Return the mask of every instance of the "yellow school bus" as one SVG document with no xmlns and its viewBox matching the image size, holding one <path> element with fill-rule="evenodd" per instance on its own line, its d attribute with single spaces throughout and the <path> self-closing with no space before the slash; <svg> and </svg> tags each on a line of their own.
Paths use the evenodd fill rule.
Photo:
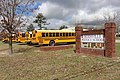
<svg viewBox="0 0 120 80">
<path fill-rule="evenodd" d="M 4 43 L 9 42 L 9 38 L 8 37 L 4 37 L 3 39 L 2 37 L 2 42 L 6 42 Z"/>
<path fill-rule="evenodd" d="M 9 34 L 7 34 L 9 33 L 5 34 L 5 36 L 2 40 L 2 42 L 9 42 L 10 41 L 9 38 Z M 12 42 L 16 42 L 16 37 L 17 39 L 16 33 L 12 33 Z"/>
<path fill-rule="evenodd" d="M 27 32 L 29 31 L 25 32 L 25 42 L 28 44 L 30 44 L 32 39 L 32 32 Z"/>
<path fill-rule="evenodd" d="M 75 31 L 65 30 L 35 30 L 32 32 L 33 36 L 32 34 L 32 38 L 31 42 L 33 43 L 37 43 L 41 45 L 44 44 L 49 44 L 49 46 L 53 46 L 57 43 L 62 43 L 66 42 L 64 43 L 69 42 L 75 42 Z"/>
<path fill-rule="evenodd" d="M 0 33 L 0 41 L 2 41 L 2 33 Z"/>
<path fill-rule="evenodd" d="M 17 42 L 25 43 L 25 39 L 26 41 L 25 37 L 25 33 L 23 32 L 18 32 L 17 37 Z"/>
<path fill-rule="evenodd" d="M 12 42 L 16 42 L 17 38 L 16 33 L 12 34 Z"/>
</svg>

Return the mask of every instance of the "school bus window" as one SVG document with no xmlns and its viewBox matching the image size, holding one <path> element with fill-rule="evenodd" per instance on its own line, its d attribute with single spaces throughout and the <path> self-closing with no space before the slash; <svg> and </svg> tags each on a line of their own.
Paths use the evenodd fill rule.
<svg viewBox="0 0 120 80">
<path fill-rule="evenodd" d="M 74 33 L 72 33 L 72 36 L 74 36 Z"/>
<path fill-rule="evenodd" d="M 32 36 L 32 34 L 30 34 L 30 39 Z"/>
<path fill-rule="evenodd" d="M 46 33 L 46 37 L 48 37 L 48 33 Z"/>
<path fill-rule="evenodd" d="M 49 33 L 49 36 L 52 37 L 52 33 Z"/>
<path fill-rule="evenodd" d="M 53 33 L 53 37 L 55 37 L 55 33 Z"/>
<path fill-rule="evenodd" d="M 75 37 L 75 32 L 74 35 Z"/>
<path fill-rule="evenodd" d="M 45 37 L 45 33 L 42 33 L 42 37 Z"/>
<path fill-rule="evenodd" d="M 65 33 L 63 33 L 63 36 L 65 36 Z"/>
<path fill-rule="evenodd" d="M 33 34 L 33 38 L 34 37 L 37 35 Z"/>
<path fill-rule="evenodd" d="M 66 33 L 66 36 L 68 36 L 68 33 Z"/>
<path fill-rule="evenodd" d="M 59 33 L 56 33 L 56 37 L 59 37 Z"/>
<path fill-rule="evenodd" d="M 34 32 L 37 33 L 37 31 Z"/>
<path fill-rule="evenodd" d="M 69 33 L 69 36 L 71 36 L 71 33 Z"/>
<path fill-rule="evenodd" d="M 22 37 L 25 37 L 25 33 L 22 33 Z"/>
<path fill-rule="evenodd" d="M 60 36 L 62 36 L 62 33 L 60 33 Z"/>
</svg>

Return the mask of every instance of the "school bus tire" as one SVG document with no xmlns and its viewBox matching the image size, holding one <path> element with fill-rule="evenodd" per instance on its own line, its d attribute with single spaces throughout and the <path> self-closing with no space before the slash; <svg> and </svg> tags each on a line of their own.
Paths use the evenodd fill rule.
<svg viewBox="0 0 120 80">
<path fill-rule="evenodd" d="M 27 42 L 27 44 L 31 44 L 31 42 Z"/>
<path fill-rule="evenodd" d="M 56 41 L 52 40 L 49 42 L 49 46 L 55 46 L 55 42 Z"/>
</svg>

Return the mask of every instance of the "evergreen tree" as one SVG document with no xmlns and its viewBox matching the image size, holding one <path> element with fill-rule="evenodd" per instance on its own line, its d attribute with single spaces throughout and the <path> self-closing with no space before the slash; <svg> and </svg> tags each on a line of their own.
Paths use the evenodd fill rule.
<svg viewBox="0 0 120 80">
<path fill-rule="evenodd" d="M 46 18 L 42 15 L 44 14 L 40 13 L 36 16 L 36 21 L 35 19 L 34 23 L 37 23 L 41 30 L 43 27 L 43 25 L 47 25 L 47 23 Z"/>
<path fill-rule="evenodd" d="M 33 24 L 31 24 L 27 27 L 27 31 L 33 31 L 34 29 Z"/>
<path fill-rule="evenodd" d="M 63 25 L 58 29 L 60 30 L 69 28 L 67 26 Z"/>
</svg>

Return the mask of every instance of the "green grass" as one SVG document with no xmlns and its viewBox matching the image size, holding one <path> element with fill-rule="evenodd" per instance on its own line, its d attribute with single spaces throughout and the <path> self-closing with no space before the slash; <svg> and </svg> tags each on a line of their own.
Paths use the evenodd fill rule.
<svg viewBox="0 0 120 80">
<path fill-rule="evenodd" d="M 116 37 L 117 40 L 120 40 L 120 37 Z"/>
<path fill-rule="evenodd" d="M 116 45 L 116 50 L 117 58 L 112 59 L 110 58 L 100 57 L 90 56 L 78 55 L 74 53 L 74 48 L 72 49 L 63 50 L 55 51 L 44 52 L 39 50 L 39 47 L 30 46 L 24 45 L 13 44 L 14 50 L 15 53 L 11 56 L 1 56 L 0 59 L 0 80 L 55 80 L 53 79 L 60 80 L 66 80 L 64 79 L 71 80 L 120 80 L 120 63 L 118 63 L 119 61 L 118 62 L 120 55 L 120 45 L 118 42 Z M 8 48 L 8 45 L 0 42 L 0 50 L 1 48 L 3 49 Z M 110 66 L 108 66 L 115 63 L 117 63 L 117 64 Z M 1 51 L 0 53 L 3 52 L 7 52 L 6 49 L 5 51 Z M 100 69 L 103 67 L 105 69 Z M 113 62 L 111 63 L 108 62 Z"/>
</svg>

